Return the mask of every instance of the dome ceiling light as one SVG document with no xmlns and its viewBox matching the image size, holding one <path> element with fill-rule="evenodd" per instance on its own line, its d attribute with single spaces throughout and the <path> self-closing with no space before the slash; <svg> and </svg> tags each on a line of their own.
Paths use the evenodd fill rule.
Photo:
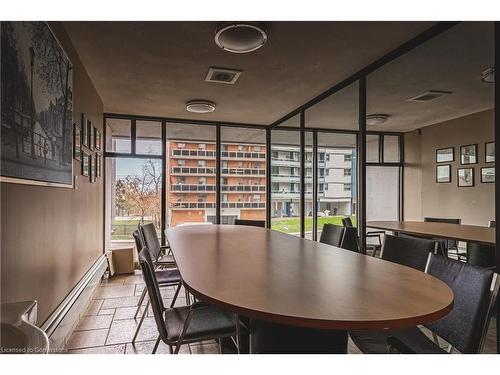
<svg viewBox="0 0 500 375">
<path fill-rule="evenodd" d="M 481 73 L 481 81 L 485 83 L 495 83 L 495 67 L 490 67 Z"/>
<path fill-rule="evenodd" d="M 385 123 L 390 116 L 387 114 L 371 114 L 366 116 L 366 125 L 370 126 L 379 125 Z"/>
<path fill-rule="evenodd" d="M 209 113 L 214 112 L 216 108 L 216 104 L 213 102 L 206 100 L 191 100 L 186 103 L 186 109 L 188 112 L 200 114 Z"/>
<path fill-rule="evenodd" d="M 216 29 L 215 38 L 215 42 L 220 49 L 235 53 L 246 53 L 254 51 L 262 47 L 267 42 L 267 33 L 262 25 L 251 23 L 238 23 L 224 24 Z"/>
</svg>

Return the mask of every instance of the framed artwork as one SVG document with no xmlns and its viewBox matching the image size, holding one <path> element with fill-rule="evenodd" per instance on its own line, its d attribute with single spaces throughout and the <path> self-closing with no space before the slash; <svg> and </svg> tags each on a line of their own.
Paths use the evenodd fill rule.
<svg viewBox="0 0 500 375">
<path fill-rule="evenodd" d="M 96 167 L 96 156 L 95 154 L 91 154 L 90 161 L 90 166 L 89 168 L 90 172 L 89 179 L 91 183 L 92 183 L 96 181 L 96 175 L 95 171 Z"/>
<path fill-rule="evenodd" d="M 485 161 L 486 163 L 495 162 L 495 142 L 489 142 L 485 144 Z"/>
<path fill-rule="evenodd" d="M 101 154 L 97 154 L 96 157 L 96 178 L 100 178 L 101 176 L 101 168 L 102 158 Z"/>
<path fill-rule="evenodd" d="M 47 23 L 38 21 L 14 22 L 1 22 L 2 56 L 0 70 L 2 71 L 1 80 L 2 94 L 0 139 L 1 138 L 0 182 L 35 185 L 72 188 L 74 184 L 73 173 L 74 134 L 73 129 L 73 71 L 71 62 Z"/>
<path fill-rule="evenodd" d="M 87 123 L 88 121 L 84 113 L 82 113 L 81 118 L 81 127 L 82 131 L 81 133 L 82 141 L 82 145 L 86 147 L 89 147 L 89 142 L 88 125 Z"/>
<path fill-rule="evenodd" d="M 82 175 L 89 178 L 90 174 L 91 158 L 91 154 L 87 151 L 86 150 L 82 150 Z"/>
<path fill-rule="evenodd" d="M 451 166 L 452 165 L 449 164 L 445 165 L 437 165 L 436 168 L 436 182 L 439 183 L 450 183 L 451 181 Z"/>
<path fill-rule="evenodd" d="M 470 167 L 471 168 L 458 168 L 457 172 L 458 176 L 457 181 L 458 187 L 473 187 L 474 185 L 474 168 Z"/>
<path fill-rule="evenodd" d="M 455 158 L 454 157 L 454 147 L 447 147 L 449 148 L 437 149 L 436 152 L 436 161 L 437 163 L 448 162 L 454 162 Z"/>
<path fill-rule="evenodd" d="M 81 161 L 81 129 L 79 125 L 75 123 L 73 125 L 74 136 L 73 139 L 74 144 L 73 149 L 73 158 L 76 160 Z"/>
<path fill-rule="evenodd" d="M 481 182 L 484 183 L 495 183 L 495 168 L 493 167 L 484 167 L 482 168 L 481 169 Z"/>
<path fill-rule="evenodd" d="M 95 128 L 90 121 L 88 121 L 89 131 L 89 146 L 90 150 L 94 150 L 95 148 Z"/>
<path fill-rule="evenodd" d="M 475 164 L 478 162 L 477 151 L 477 144 L 474 144 L 470 145 L 460 146 L 460 163 L 463 165 L 471 164 Z"/>
<path fill-rule="evenodd" d="M 95 129 L 95 149 L 97 150 L 101 150 L 101 134 L 99 130 Z"/>
</svg>

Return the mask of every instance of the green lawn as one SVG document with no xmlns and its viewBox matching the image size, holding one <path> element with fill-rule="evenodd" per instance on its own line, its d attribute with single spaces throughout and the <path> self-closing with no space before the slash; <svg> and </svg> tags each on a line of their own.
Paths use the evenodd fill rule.
<svg viewBox="0 0 500 375">
<path fill-rule="evenodd" d="M 300 232 L 300 225 L 299 218 L 275 218 L 277 219 L 272 219 L 271 228 L 278 231 L 288 233 L 296 233 Z M 324 224 L 330 223 L 328 224 L 342 225 L 342 219 L 346 216 L 340 216 L 318 217 L 318 230 L 322 229 Z M 307 217 L 305 221 L 305 228 L 306 232 L 312 230 L 312 217 Z M 351 215 L 351 219 L 354 225 L 356 225 L 356 217 Z"/>
<path fill-rule="evenodd" d="M 137 229 L 140 222 L 140 220 L 115 220 L 112 225 L 113 231 L 111 236 L 111 240 L 133 240 L 132 232 Z M 145 220 L 144 223 L 148 223 L 152 221 Z"/>
</svg>

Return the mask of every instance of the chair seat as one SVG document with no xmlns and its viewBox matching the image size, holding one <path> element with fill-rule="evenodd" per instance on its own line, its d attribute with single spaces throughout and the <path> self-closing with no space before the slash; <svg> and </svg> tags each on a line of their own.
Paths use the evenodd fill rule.
<svg viewBox="0 0 500 375">
<path fill-rule="evenodd" d="M 439 347 L 431 340 L 417 327 L 404 329 L 378 332 L 354 331 L 350 331 L 349 334 L 352 340 L 355 344 L 363 353 L 372 354 L 384 354 L 388 353 L 388 348 L 387 339 L 393 336 L 417 353 L 422 354 L 447 354 L 447 352 Z"/>
<path fill-rule="evenodd" d="M 169 284 L 176 284 L 180 282 L 181 280 L 180 274 L 178 270 L 179 269 L 172 269 L 170 270 L 159 270 L 155 271 L 158 282 L 158 284 L 162 285 Z"/>
<path fill-rule="evenodd" d="M 162 255 L 155 263 L 158 265 L 162 266 L 171 265 L 175 265 L 175 261 L 173 255 Z"/>
<path fill-rule="evenodd" d="M 225 312 L 213 306 L 202 304 L 200 306 L 194 307 L 194 311 L 186 333 L 184 337 L 184 341 L 197 340 L 201 340 L 205 338 L 212 338 L 215 336 L 230 336 L 236 332 L 234 315 Z M 167 339 L 173 342 L 177 341 L 183 329 L 185 321 L 191 306 L 183 306 L 165 310 L 165 321 L 167 333 Z"/>
</svg>

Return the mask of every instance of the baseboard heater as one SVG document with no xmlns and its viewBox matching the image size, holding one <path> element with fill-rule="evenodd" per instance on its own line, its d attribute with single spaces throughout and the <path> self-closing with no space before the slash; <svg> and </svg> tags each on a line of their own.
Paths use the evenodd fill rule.
<svg viewBox="0 0 500 375">
<path fill-rule="evenodd" d="M 57 351 L 58 348 L 62 349 L 65 347 L 66 341 L 80 317 L 84 312 L 90 300 L 95 289 L 99 283 L 108 265 L 106 256 L 103 253 L 96 261 L 56 309 L 42 325 L 41 327 L 47 334 L 50 340 L 51 352 Z"/>
</svg>

